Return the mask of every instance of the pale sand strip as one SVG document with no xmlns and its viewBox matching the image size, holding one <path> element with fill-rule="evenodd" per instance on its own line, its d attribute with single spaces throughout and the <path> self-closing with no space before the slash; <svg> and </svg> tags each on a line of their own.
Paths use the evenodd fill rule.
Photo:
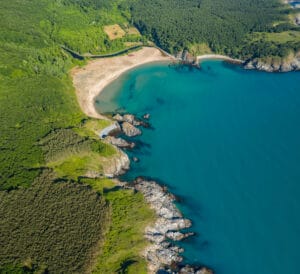
<svg viewBox="0 0 300 274">
<path fill-rule="evenodd" d="M 158 49 L 145 47 L 140 50 L 127 55 L 93 60 L 88 62 L 86 66 L 82 68 L 77 67 L 71 70 L 71 75 L 73 79 L 73 84 L 76 90 L 77 99 L 82 110 L 87 116 L 97 118 L 105 118 L 97 112 L 94 105 L 95 97 L 109 84 L 126 71 L 143 64 L 159 61 L 172 61 L 171 57 L 164 56 Z"/>
<path fill-rule="evenodd" d="M 212 60 L 210 59 L 221 60 L 228 61 L 236 63 L 243 63 L 243 61 L 239 59 L 235 59 L 231 58 L 228 56 L 216 54 L 207 54 L 203 55 L 197 56 L 197 61 L 206 60 Z"/>
</svg>

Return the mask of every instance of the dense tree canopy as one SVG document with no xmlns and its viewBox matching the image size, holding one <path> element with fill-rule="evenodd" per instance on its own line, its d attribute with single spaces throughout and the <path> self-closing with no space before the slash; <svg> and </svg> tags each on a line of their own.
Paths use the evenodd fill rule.
<svg viewBox="0 0 300 274">
<path fill-rule="evenodd" d="M 284 7 L 278 0 L 174 0 L 139 0 L 133 2 L 131 9 L 132 15 L 134 22 L 143 34 L 147 35 L 163 48 L 172 52 L 187 47 L 192 44 L 205 43 L 215 52 L 229 54 L 235 56 L 244 55 L 250 53 L 253 48 L 248 46 L 241 50 L 248 41 L 245 40 L 248 34 L 256 32 L 276 32 L 289 30 L 294 27 L 287 21 L 288 8 Z"/>
</svg>

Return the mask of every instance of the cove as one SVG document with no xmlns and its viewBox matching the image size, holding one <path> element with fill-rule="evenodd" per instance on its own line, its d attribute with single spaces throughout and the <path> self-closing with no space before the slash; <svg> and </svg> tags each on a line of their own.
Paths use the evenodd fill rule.
<svg viewBox="0 0 300 274">
<path fill-rule="evenodd" d="M 155 178 L 167 185 L 170 191 L 181 198 L 182 202 L 178 204 L 185 216 L 193 221 L 192 230 L 198 234 L 182 244 L 185 249 L 184 255 L 186 263 L 202 263 L 212 268 L 219 274 L 279 274 L 284 273 L 295 274 L 299 273 L 300 247 L 300 102 L 300 73 L 278 74 L 244 70 L 238 67 L 217 61 L 203 62 L 201 70 L 177 69 L 164 64 L 151 64 L 133 69 L 108 86 L 97 98 L 96 106 L 100 112 L 120 111 L 141 115 L 150 112 L 152 128 L 143 130 L 143 135 L 137 138 L 140 147 L 128 153 L 139 158 L 140 162 L 131 164 L 131 169 L 124 177 L 129 180 L 141 175 Z"/>
</svg>

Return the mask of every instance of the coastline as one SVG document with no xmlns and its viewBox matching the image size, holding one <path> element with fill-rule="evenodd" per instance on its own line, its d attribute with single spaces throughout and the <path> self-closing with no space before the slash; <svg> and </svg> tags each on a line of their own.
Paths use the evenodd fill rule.
<svg viewBox="0 0 300 274">
<path fill-rule="evenodd" d="M 184 218 L 175 204 L 175 196 L 168 192 L 164 186 L 160 186 L 157 182 L 144 180 L 140 177 L 133 182 L 133 189 L 143 194 L 145 201 L 156 214 L 156 220 L 145 228 L 145 232 L 144 237 L 148 240 L 149 244 L 142 253 L 148 264 L 148 273 L 154 274 L 161 270 L 171 273 L 184 273 L 211 274 L 214 272 L 205 267 L 201 266 L 182 265 L 183 257 L 179 254 L 185 251 L 175 243 L 195 234 L 191 232 L 182 231 L 192 226 L 191 220 Z M 106 58 L 90 61 L 85 67 L 72 69 L 71 74 L 76 91 L 77 99 L 82 110 L 87 116 L 98 119 L 108 119 L 114 121 L 118 124 L 123 133 L 127 134 L 122 124 L 128 123 L 137 130 L 140 130 L 134 126 L 145 126 L 148 122 L 137 124 L 138 120 L 133 116 L 132 119 L 126 120 L 120 121 L 115 118 L 110 119 L 96 111 L 95 104 L 95 97 L 101 93 L 106 86 L 115 80 L 125 72 L 131 69 L 147 63 L 169 61 L 174 61 L 178 59 L 169 55 L 167 57 L 163 52 L 156 48 L 143 48 L 140 50 L 128 55 L 118 57 Z M 130 161 L 126 153 L 116 144 L 109 142 L 107 138 L 103 138 L 105 142 L 109 143 L 117 149 L 121 153 L 120 158 L 126 158 L 126 161 L 119 161 L 117 170 L 123 170 L 120 174 L 125 172 L 129 169 Z M 125 188 L 132 188 L 132 183 L 122 182 L 119 185 Z M 118 176 L 120 173 L 113 172 L 109 177 L 113 178 Z M 214 59 L 220 59 L 218 55 Z"/>
<path fill-rule="evenodd" d="M 180 232 L 182 230 L 191 226 L 190 220 L 184 219 L 180 212 L 173 204 L 174 200 L 173 195 L 167 192 L 160 185 L 155 182 L 141 180 L 135 185 L 135 189 L 143 194 L 150 207 L 156 211 L 157 219 L 153 226 L 146 227 L 145 238 L 149 240 L 149 245 L 145 250 L 143 254 L 148 263 L 149 273 L 154 273 L 162 267 L 168 267 L 164 269 L 170 269 L 174 262 L 179 263 L 183 262 L 180 254 L 183 250 L 176 246 L 169 244 L 169 240 L 174 241 L 178 241 L 193 234 Z M 109 119 L 98 112 L 95 107 L 95 97 L 101 93 L 105 87 L 122 75 L 126 71 L 144 64 L 155 62 L 174 61 L 179 60 L 170 56 L 166 56 L 159 49 L 151 47 L 145 47 L 140 50 L 124 56 L 111 57 L 90 61 L 85 67 L 72 69 L 71 74 L 76 91 L 77 99 L 82 110 L 87 116 L 98 119 Z M 246 64 L 242 60 L 230 58 L 229 56 L 214 54 L 198 55 L 196 59 L 198 63 L 204 60 L 220 60 L 235 64 Z M 126 158 L 126 166 L 122 163 L 118 164 L 118 169 L 123 171 L 128 170 L 130 161 L 126 153 L 119 149 L 122 157 Z M 124 128 L 122 124 L 129 123 L 133 126 L 139 126 L 135 120 L 124 120 L 120 121 L 114 118 L 115 122 L 124 133 Z M 190 273 L 213 273 L 208 269 L 202 267 L 202 272 L 198 272 L 197 266 L 189 268 Z M 116 147 L 121 144 L 122 145 L 120 138 L 115 138 L 111 144 Z M 169 217 L 163 216 L 165 211 L 169 211 Z M 114 177 L 119 174 L 112 172 L 110 177 Z M 174 217 L 178 223 L 173 222 Z M 191 266 L 184 266 L 182 269 Z M 154 201 L 153 197 L 158 197 Z M 126 146 L 131 144 L 129 142 Z"/>
<path fill-rule="evenodd" d="M 205 55 L 200 55 L 196 57 L 198 62 L 200 61 L 207 60 L 221 60 L 230 62 L 238 64 L 243 64 L 244 62 L 244 61 L 239 59 L 235 59 L 225 55 L 215 54 L 203 54 Z"/>
<path fill-rule="evenodd" d="M 155 62 L 176 60 L 168 56 L 164 56 L 162 52 L 159 49 L 150 47 L 143 47 L 142 49 L 127 55 L 112 57 L 89 61 L 87 65 L 82 68 L 76 67 L 71 70 L 71 75 L 76 92 L 78 102 L 83 112 L 89 117 L 101 119 L 107 119 L 106 117 L 98 113 L 94 105 L 95 97 L 101 93 L 105 87 L 122 75 L 126 71 L 144 64 Z"/>
</svg>

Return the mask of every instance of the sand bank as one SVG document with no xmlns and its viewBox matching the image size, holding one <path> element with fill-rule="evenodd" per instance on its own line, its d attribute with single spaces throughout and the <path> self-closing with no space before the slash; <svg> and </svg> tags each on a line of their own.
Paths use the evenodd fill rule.
<svg viewBox="0 0 300 274">
<path fill-rule="evenodd" d="M 239 59 L 235 59 L 231 58 L 228 56 L 216 54 L 207 54 L 203 55 L 197 56 L 197 61 L 205 60 L 209 60 L 213 59 L 217 60 L 221 60 L 237 63 L 243 63 L 243 61 Z"/>
<path fill-rule="evenodd" d="M 73 80 L 73 84 L 76 90 L 76 93 L 79 104 L 83 112 L 88 116 L 96 118 L 105 118 L 96 111 L 94 104 L 95 97 L 109 84 L 126 71 L 143 64 L 159 61 L 172 61 L 171 57 L 164 56 L 158 49 L 145 47 L 140 50 L 127 55 L 93 60 L 88 62 L 86 66 L 82 68 L 77 67 L 72 70 L 71 73 Z"/>
</svg>

